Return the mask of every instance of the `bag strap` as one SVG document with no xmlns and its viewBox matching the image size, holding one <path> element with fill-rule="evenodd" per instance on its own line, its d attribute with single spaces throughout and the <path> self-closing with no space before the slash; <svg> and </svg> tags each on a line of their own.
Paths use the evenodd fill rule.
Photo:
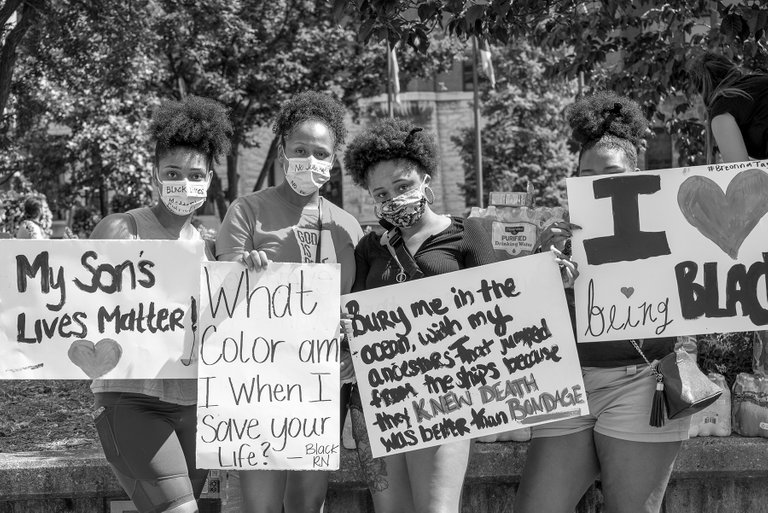
<svg viewBox="0 0 768 513">
<path fill-rule="evenodd" d="M 658 370 L 657 366 L 653 366 L 642 351 L 636 340 L 630 339 L 631 343 L 649 367 L 656 380 L 656 389 L 653 397 L 649 424 L 654 427 L 660 427 L 664 425 L 665 412 L 664 391 L 664 381 L 662 373 Z"/>
<path fill-rule="evenodd" d="M 408 250 L 404 243 L 402 236 L 397 228 L 393 228 L 381 236 L 381 244 L 386 245 L 392 257 L 395 261 L 400 269 L 396 277 L 396 282 L 401 283 L 409 279 L 413 280 L 424 277 L 424 274 L 413 257 Z"/>
</svg>

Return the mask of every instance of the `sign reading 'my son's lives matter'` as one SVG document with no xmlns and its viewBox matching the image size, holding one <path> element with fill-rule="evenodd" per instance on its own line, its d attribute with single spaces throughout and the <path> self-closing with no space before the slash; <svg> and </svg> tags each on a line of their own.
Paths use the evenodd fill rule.
<svg viewBox="0 0 768 513">
<path fill-rule="evenodd" d="M 352 354 L 373 455 L 377 457 L 549 422 L 586 413 L 588 408 L 560 273 L 551 252 L 517 259 L 342 296 L 343 311 L 352 319 Z"/>
<path fill-rule="evenodd" d="M 0 379 L 191 378 L 196 376 L 191 330 L 192 308 L 199 292 L 199 268 L 204 256 L 203 241 L 67 240 L 0 240 Z"/>
<path fill-rule="evenodd" d="M 265 271 L 249 271 L 240 263 L 206 262 L 202 268 L 196 451 L 198 468 L 258 470 L 333 470 L 339 467 L 339 357 L 339 309 L 340 269 L 338 264 L 298 264 L 270 263 Z"/>
<path fill-rule="evenodd" d="M 584 342 L 768 329 L 768 218 L 768 161 L 747 162 L 567 179 L 571 221 L 582 228 L 574 231 L 573 258 L 579 265 L 580 274 L 575 286 L 577 339 Z"/>
</svg>

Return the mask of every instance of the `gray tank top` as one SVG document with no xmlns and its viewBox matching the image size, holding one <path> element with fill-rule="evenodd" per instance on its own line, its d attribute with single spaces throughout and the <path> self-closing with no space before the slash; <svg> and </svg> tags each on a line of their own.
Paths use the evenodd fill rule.
<svg viewBox="0 0 768 513">
<path fill-rule="evenodd" d="M 156 397 L 165 402 L 182 405 L 192 405 L 196 403 L 197 397 L 197 381 L 193 379 L 150 379 L 146 380 L 136 379 L 121 379 L 109 380 L 97 379 L 92 382 L 91 389 L 96 395 L 96 406 L 106 406 L 116 401 L 120 393 L 132 393 Z M 187 226 L 184 231 L 177 239 L 163 226 L 149 207 L 142 207 L 126 212 L 135 221 L 136 239 L 151 240 L 197 240 L 201 238 L 199 233 L 193 226 Z"/>
</svg>

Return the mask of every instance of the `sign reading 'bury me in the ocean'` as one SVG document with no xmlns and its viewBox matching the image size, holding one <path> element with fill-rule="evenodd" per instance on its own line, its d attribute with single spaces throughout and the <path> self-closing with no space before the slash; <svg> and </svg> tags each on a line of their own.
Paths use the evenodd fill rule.
<svg viewBox="0 0 768 513">
<path fill-rule="evenodd" d="M 550 252 L 347 295 L 342 298 L 343 309 L 352 319 L 352 354 L 373 455 L 382 456 L 544 423 L 586 413 L 587 406 L 576 349 L 559 271 Z"/>
<path fill-rule="evenodd" d="M 206 262 L 202 270 L 201 285 L 200 345 L 196 452 L 198 468 L 276 470 L 337 470 L 339 463 L 339 299 L 340 277 L 338 264 L 288 264 L 272 263 L 263 271 L 249 271 L 240 263 Z"/>
<path fill-rule="evenodd" d="M 199 269 L 204 253 L 203 241 L 3 240 L 0 244 L 0 379 L 191 378 L 197 374 L 193 355 L 190 310 L 199 292 Z"/>
<path fill-rule="evenodd" d="M 583 228 L 575 231 L 572 256 L 579 265 L 580 275 L 576 283 L 576 316 L 579 342 L 647 338 L 718 332 L 748 331 L 768 328 L 768 219 L 768 161 L 749 162 L 567 179 L 571 221 Z"/>
</svg>

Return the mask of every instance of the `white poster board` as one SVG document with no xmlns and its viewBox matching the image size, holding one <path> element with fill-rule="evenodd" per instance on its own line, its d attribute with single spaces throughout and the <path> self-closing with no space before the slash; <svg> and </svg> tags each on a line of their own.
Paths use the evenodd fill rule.
<svg viewBox="0 0 768 513">
<path fill-rule="evenodd" d="M 551 253 L 545 253 L 342 296 L 343 311 L 351 316 L 353 333 L 351 344 L 354 365 L 373 455 L 378 457 L 545 423 L 587 413 L 588 409 L 572 330 L 559 269 Z"/>
<path fill-rule="evenodd" d="M 580 274 L 575 286 L 577 339 L 584 342 L 759 330 L 768 327 L 768 219 L 768 160 L 742 163 L 693 167 L 567 179 L 571 221 L 582 228 L 574 231 L 573 258 L 579 265 Z"/>
<path fill-rule="evenodd" d="M 69 240 L 26 240 L 0 239 L 0 379 L 193 378 L 197 374 L 193 356 L 190 308 L 199 291 L 199 268 L 204 256 L 203 241 Z"/>
<path fill-rule="evenodd" d="M 196 451 L 198 468 L 260 470 L 335 470 L 339 464 L 340 411 L 339 398 L 339 311 L 340 269 L 339 264 L 290 264 L 272 263 L 263 271 L 249 271 L 240 263 L 206 262 L 202 268 L 201 285 L 200 346 Z"/>
</svg>

